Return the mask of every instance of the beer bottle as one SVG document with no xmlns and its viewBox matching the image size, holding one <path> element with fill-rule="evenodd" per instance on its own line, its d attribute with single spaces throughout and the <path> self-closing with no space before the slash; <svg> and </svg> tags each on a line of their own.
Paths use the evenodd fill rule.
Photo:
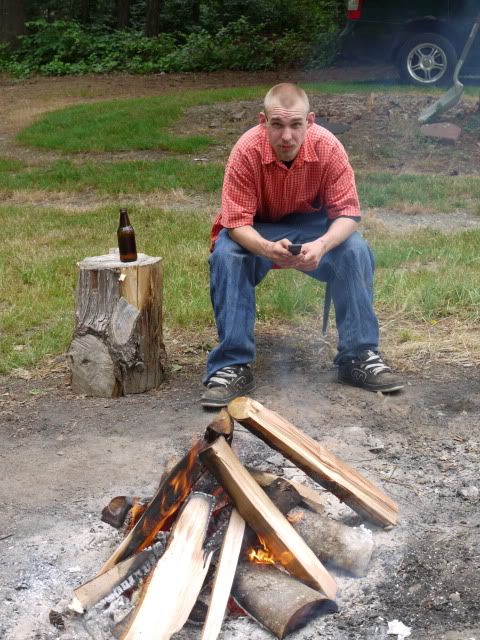
<svg viewBox="0 0 480 640">
<path fill-rule="evenodd" d="M 118 245 L 121 262 L 131 262 L 137 260 L 137 253 L 136 248 L 135 233 L 129 219 L 128 213 L 126 208 L 120 208 L 120 217 L 119 226 L 117 231 Z"/>
</svg>

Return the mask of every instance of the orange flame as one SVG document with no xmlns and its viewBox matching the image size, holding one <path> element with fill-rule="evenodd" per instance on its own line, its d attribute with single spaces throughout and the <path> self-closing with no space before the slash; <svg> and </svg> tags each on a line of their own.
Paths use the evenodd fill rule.
<svg viewBox="0 0 480 640">
<path fill-rule="evenodd" d="M 145 534 L 145 538 L 138 548 L 139 551 L 151 545 L 158 532 L 164 530 L 169 523 L 170 519 L 179 509 L 189 494 L 192 486 L 193 476 L 193 470 L 198 458 L 198 454 L 202 447 L 204 441 L 197 441 L 192 447 L 185 461 L 174 476 L 170 479 L 159 501 L 155 514 L 148 514 L 148 509 L 144 515 L 140 519 L 137 524 Z M 154 496 L 152 502 L 156 501 Z M 148 515 L 151 517 L 144 517 Z"/>
<path fill-rule="evenodd" d="M 247 550 L 247 556 L 250 561 L 257 564 L 275 564 L 275 558 L 273 554 L 267 547 L 264 540 L 259 536 L 258 536 L 260 544 L 263 546 L 255 548 L 252 547 Z"/>
</svg>

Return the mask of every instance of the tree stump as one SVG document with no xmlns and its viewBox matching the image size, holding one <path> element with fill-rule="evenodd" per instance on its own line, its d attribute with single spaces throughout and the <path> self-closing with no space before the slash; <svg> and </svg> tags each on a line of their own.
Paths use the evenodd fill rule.
<svg viewBox="0 0 480 640">
<path fill-rule="evenodd" d="M 66 357 L 70 368 L 73 393 L 102 397 L 114 397 L 141 392 L 157 387 L 164 377 L 165 351 L 162 336 L 162 259 L 139 254 L 136 262 L 126 263 L 120 261 L 117 252 L 108 255 L 89 257 L 80 262 L 76 298 L 75 326 L 74 335 Z"/>
</svg>

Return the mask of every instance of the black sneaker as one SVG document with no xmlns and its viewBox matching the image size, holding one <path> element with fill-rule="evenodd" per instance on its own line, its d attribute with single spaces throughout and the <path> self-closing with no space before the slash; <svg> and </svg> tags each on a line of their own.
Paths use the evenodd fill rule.
<svg viewBox="0 0 480 640">
<path fill-rule="evenodd" d="M 205 407 L 222 407 L 227 405 L 231 400 L 252 390 L 255 385 L 252 373 L 248 365 L 232 365 L 218 370 L 206 383 L 207 388 L 201 398 L 201 404 Z"/>
<path fill-rule="evenodd" d="M 385 364 L 379 354 L 370 350 L 361 353 L 359 358 L 346 361 L 339 364 L 338 377 L 339 382 L 367 389 L 374 392 L 379 391 L 386 393 L 395 392 L 401 390 L 404 386 L 402 382 L 392 373 L 390 368 Z"/>
</svg>

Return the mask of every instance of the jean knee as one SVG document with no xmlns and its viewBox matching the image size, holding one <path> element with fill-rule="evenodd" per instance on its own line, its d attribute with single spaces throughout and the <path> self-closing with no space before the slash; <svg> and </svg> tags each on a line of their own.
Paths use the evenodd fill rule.
<svg viewBox="0 0 480 640">
<path fill-rule="evenodd" d="M 373 253 L 365 240 L 358 232 L 355 232 L 341 245 L 343 258 L 348 262 L 353 262 L 358 265 L 368 266 L 373 270 L 375 265 Z"/>
</svg>

